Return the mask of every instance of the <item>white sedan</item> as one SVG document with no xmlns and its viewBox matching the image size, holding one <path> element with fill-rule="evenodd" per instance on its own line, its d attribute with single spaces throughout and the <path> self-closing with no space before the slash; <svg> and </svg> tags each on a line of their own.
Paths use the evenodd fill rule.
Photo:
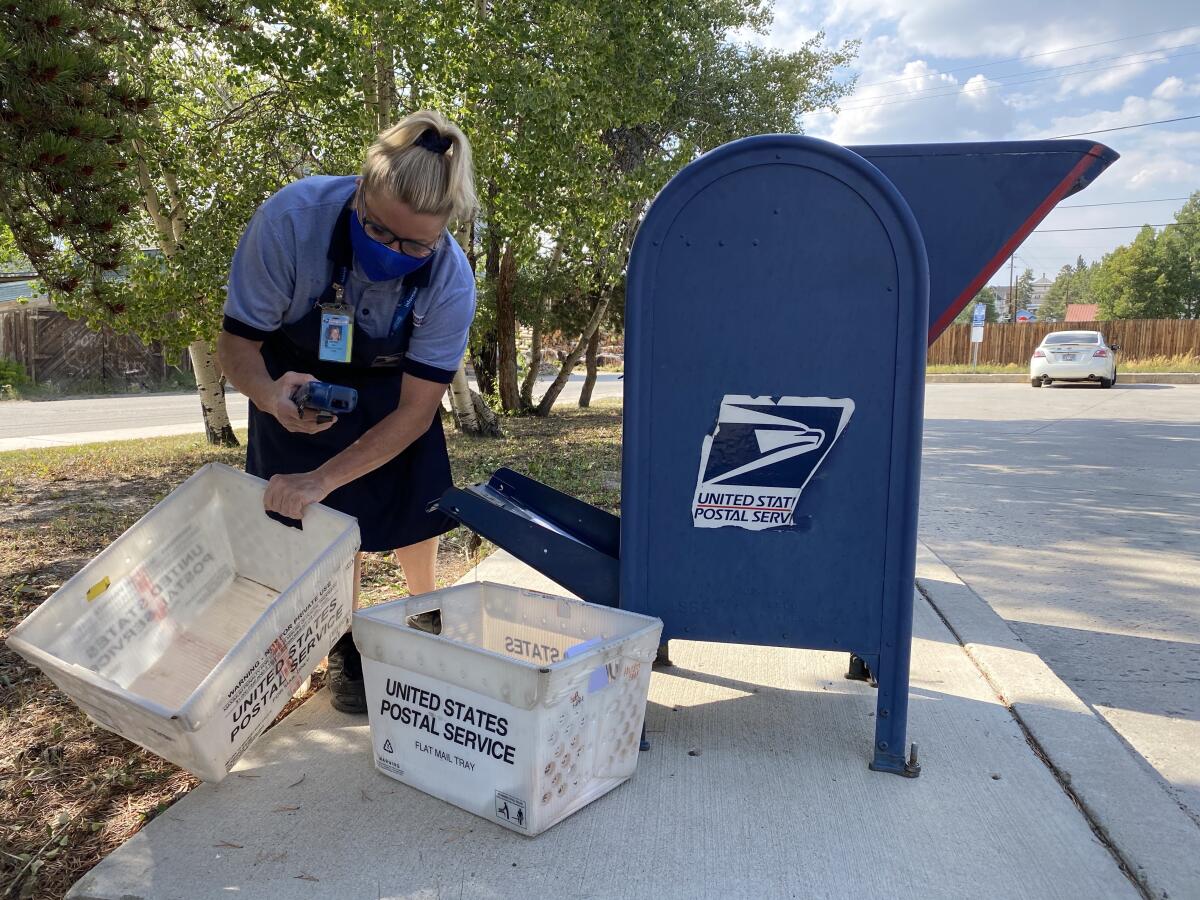
<svg viewBox="0 0 1200 900">
<path fill-rule="evenodd" d="M 1100 331 L 1061 331 L 1047 334 L 1034 352 L 1030 362 L 1030 375 L 1031 385 L 1036 388 L 1058 381 L 1088 381 L 1099 384 L 1100 388 L 1111 388 L 1117 377 L 1116 353 L 1119 349 L 1119 345 L 1108 345 Z"/>
</svg>

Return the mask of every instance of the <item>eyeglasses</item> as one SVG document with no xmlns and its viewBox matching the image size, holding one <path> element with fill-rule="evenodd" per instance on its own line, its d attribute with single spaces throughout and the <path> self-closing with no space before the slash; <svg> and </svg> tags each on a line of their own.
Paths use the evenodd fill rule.
<svg viewBox="0 0 1200 900">
<path fill-rule="evenodd" d="M 371 220 L 366 206 L 364 193 L 360 188 L 357 193 L 357 213 L 365 233 L 373 240 L 409 256 L 423 259 L 431 256 L 440 248 L 441 238 L 432 246 L 413 239 L 401 238 L 385 227 Z"/>
</svg>

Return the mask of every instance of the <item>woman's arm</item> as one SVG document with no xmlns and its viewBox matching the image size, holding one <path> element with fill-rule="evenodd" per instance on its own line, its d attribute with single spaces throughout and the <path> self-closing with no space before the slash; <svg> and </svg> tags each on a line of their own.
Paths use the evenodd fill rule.
<svg viewBox="0 0 1200 900">
<path fill-rule="evenodd" d="M 223 330 L 218 337 L 218 357 L 224 373 L 229 380 L 262 411 L 272 415 L 290 432 L 317 433 L 331 427 L 337 418 L 319 425 L 313 417 L 302 419 L 292 397 L 299 386 L 316 379 L 310 374 L 287 372 L 277 380 L 270 377 L 261 353 L 262 342 L 244 338 Z"/>
<path fill-rule="evenodd" d="M 403 451 L 429 428 L 447 388 L 446 384 L 422 379 L 406 373 L 402 376 L 400 400 L 395 410 L 366 432 L 356 441 L 312 472 L 293 475 L 276 475 L 270 480 L 265 499 L 266 508 L 291 518 L 300 518 L 304 507 L 310 503 L 319 502 L 336 489 L 378 468 Z"/>
</svg>

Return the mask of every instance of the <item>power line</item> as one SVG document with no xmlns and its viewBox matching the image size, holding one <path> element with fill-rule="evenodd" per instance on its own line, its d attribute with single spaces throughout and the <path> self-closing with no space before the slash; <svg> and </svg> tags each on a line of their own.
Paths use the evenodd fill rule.
<svg viewBox="0 0 1200 900">
<path fill-rule="evenodd" d="M 994 84 L 1008 84 L 1002 79 L 1021 78 L 1032 75 L 1090 66 L 1095 67 L 1097 63 L 1126 59 L 1131 57 L 1161 54 L 1173 50 L 1179 50 L 1198 46 L 1197 41 L 1177 45 L 1098 58 L 1081 62 L 995 76 Z M 933 91 L 949 89 L 949 85 L 942 84 L 912 92 L 908 91 L 857 98 L 861 102 L 898 97 L 916 97 Z M 1103 70 L 1109 66 L 1065 73 L 1063 76 Z M 1156 59 L 1131 61 L 1130 65 L 1156 61 Z M 931 74 L 916 77 L 935 77 Z"/>
<path fill-rule="evenodd" d="M 1170 123 L 1196 119 L 1200 119 L 1200 114 L 1134 124 L 1090 131 L 1071 134 L 1059 135 L 1043 139 L 1051 140 L 1074 137 L 1092 135 L 1130 129 Z"/>
<path fill-rule="evenodd" d="M 953 73 L 970 69 L 978 69 L 1068 52 L 1116 43 L 1146 37 L 1189 30 L 1197 26 L 1190 25 L 1177 28 L 1135 35 L 1055 50 L 1046 51 L 978 65 L 968 65 L 936 72 L 898 78 L 879 82 L 865 83 L 859 87 L 887 85 L 920 78 Z"/>
<path fill-rule="evenodd" d="M 1098 203 L 1065 205 L 1055 207 L 1055 209 L 1065 209 L 1098 207 L 1118 205 L 1147 204 L 1149 203 L 1186 201 L 1191 197 L 1175 197 L 1173 198 L 1161 198 L 1144 200 L 1126 201 L 1118 201 Z"/>
<path fill-rule="evenodd" d="M 1150 60 L 1142 60 L 1134 62 L 1057 74 L 1006 82 L 990 82 L 972 87 L 969 83 L 958 88 L 940 93 L 931 93 L 925 96 L 914 96 L 866 105 L 840 107 L 840 111 L 853 111 L 866 110 L 904 103 L 917 102 L 985 91 L 993 87 L 1008 87 L 1093 73 L 1191 56 L 1200 55 L 1200 51 L 1192 51 L 1187 53 L 1181 53 Z M 860 99 L 867 101 L 875 99 L 868 97 Z"/>
<path fill-rule="evenodd" d="M 1200 226 L 1200 220 L 1157 224 L 1144 223 L 1136 225 L 1116 226 L 1100 226 L 1054 229 L 1035 229 L 1034 233 L 1046 233 L 1107 230 L 1140 229 L 1144 227 L 1158 228 L 1180 226 Z"/>
</svg>

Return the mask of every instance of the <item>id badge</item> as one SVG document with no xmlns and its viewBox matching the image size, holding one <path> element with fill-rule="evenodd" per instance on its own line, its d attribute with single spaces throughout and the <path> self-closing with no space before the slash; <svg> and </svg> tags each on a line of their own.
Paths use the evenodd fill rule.
<svg viewBox="0 0 1200 900">
<path fill-rule="evenodd" d="M 344 306 L 322 307 L 318 351 L 319 360 L 331 362 L 350 363 L 354 323 L 351 309 Z"/>
</svg>

